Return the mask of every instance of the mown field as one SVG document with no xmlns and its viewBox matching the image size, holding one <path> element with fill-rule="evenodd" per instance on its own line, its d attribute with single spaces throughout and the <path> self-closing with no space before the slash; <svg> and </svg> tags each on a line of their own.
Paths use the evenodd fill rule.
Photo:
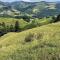
<svg viewBox="0 0 60 60">
<path fill-rule="evenodd" d="M 39 27 L 28 30 L 22 32 L 14 33 L 10 32 L 10 33 L 3 35 L 5 36 L 0 37 L 0 60 L 60 60 L 60 22 L 56 23 L 53 23 Z"/>
</svg>

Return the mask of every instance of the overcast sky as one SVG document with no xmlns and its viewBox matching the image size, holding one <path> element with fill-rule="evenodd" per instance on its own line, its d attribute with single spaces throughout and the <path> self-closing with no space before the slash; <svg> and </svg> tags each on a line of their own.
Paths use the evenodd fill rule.
<svg viewBox="0 0 60 60">
<path fill-rule="evenodd" d="M 49 2 L 53 1 L 55 2 L 56 1 L 60 1 L 60 0 L 0 0 L 1 1 L 7 2 L 18 1 L 22 1 L 33 2 L 45 1 L 51 1 Z"/>
</svg>

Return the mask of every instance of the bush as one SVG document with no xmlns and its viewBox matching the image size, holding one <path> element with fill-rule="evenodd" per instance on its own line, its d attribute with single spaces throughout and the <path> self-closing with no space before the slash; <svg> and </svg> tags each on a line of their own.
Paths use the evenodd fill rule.
<svg viewBox="0 0 60 60">
<path fill-rule="evenodd" d="M 29 42 L 33 41 L 33 39 L 34 35 L 30 33 L 29 34 L 29 35 L 25 37 L 25 42 Z"/>
<path fill-rule="evenodd" d="M 59 14 L 56 19 L 55 22 L 56 22 L 60 21 L 60 14 Z"/>
<path fill-rule="evenodd" d="M 42 34 L 40 33 L 29 33 L 28 36 L 25 37 L 25 42 L 30 42 L 34 40 L 38 40 L 42 38 Z"/>
<path fill-rule="evenodd" d="M 29 29 L 30 29 L 40 26 L 40 22 L 39 24 L 36 20 L 33 20 L 24 28 Z"/>
<path fill-rule="evenodd" d="M 14 32 L 15 30 L 13 25 L 11 23 L 10 28 L 10 32 Z"/>
</svg>

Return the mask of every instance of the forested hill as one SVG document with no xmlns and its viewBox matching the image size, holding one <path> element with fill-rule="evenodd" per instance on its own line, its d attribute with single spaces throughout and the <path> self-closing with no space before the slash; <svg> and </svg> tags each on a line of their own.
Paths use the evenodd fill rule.
<svg viewBox="0 0 60 60">
<path fill-rule="evenodd" d="M 4 15 L 2 14 L 14 16 L 15 15 L 21 15 L 19 16 L 24 15 L 29 15 L 35 17 L 39 17 L 50 16 L 59 14 L 60 10 L 60 2 L 47 2 L 43 1 L 39 2 L 29 2 L 17 1 L 9 3 L 10 2 L 1 2 L 0 0 L 0 15 Z"/>
</svg>

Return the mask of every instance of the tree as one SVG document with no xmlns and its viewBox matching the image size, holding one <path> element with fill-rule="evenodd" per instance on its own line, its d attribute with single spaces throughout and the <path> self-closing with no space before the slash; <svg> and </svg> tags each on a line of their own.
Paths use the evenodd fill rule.
<svg viewBox="0 0 60 60">
<path fill-rule="evenodd" d="M 6 33 L 6 27 L 5 22 L 2 22 L 3 32 L 5 35 Z"/>
<path fill-rule="evenodd" d="M 2 21 L 2 26 L 5 27 L 5 23 L 3 22 Z"/>
<path fill-rule="evenodd" d="M 55 22 L 56 22 L 60 21 L 60 14 L 59 14 L 56 19 Z"/>
<path fill-rule="evenodd" d="M 52 19 L 50 23 L 56 22 L 56 17 L 54 16 L 52 16 Z"/>
<path fill-rule="evenodd" d="M 30 18 L 32 17 L 25 15 L 20 17 L 27 22 L 30 22 Z"/>
<path fill-rule="evenodd" d="M 11 23 L 10 28 L 10 32 L 14 32 L 14 27 Z"/>
<path fill-rule="evenodd" d="M 6 27 L 6 33 L 10 32 L 10 29 L 8 24 Z"/>
<path fill-rule="evenodd" d="M 1 25 L 0 28 L 0 36 L 4 35 L 4 29 Z"/>
<path fill-rule="evenodd" d="M 16 21 L 15 24 L 15 32 L 19 32 L 20 30 L 19 25 L 19 21 Z"/>
</svg>

